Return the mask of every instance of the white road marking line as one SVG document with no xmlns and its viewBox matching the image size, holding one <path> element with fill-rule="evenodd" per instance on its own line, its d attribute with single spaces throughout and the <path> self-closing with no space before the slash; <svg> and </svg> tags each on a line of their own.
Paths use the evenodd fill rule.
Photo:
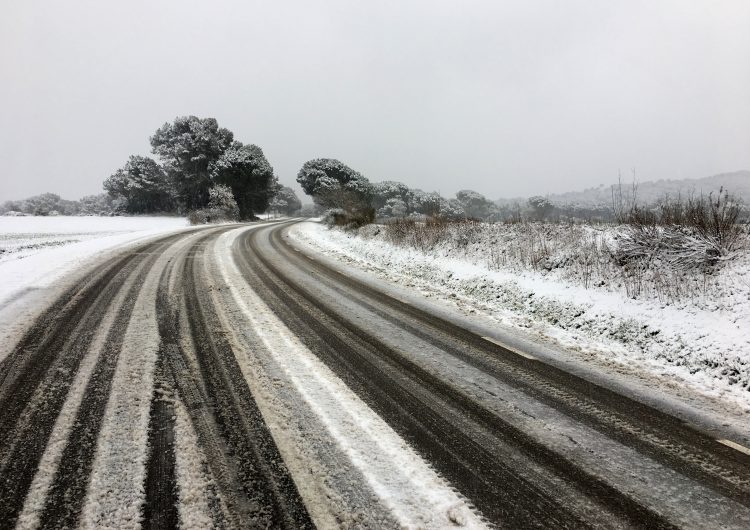
<svg viewBox="0 0 750 530">
<path fill-rule="evenodd" d="M 726 439 L 718 439 L 717 442 L 734 449 L 747 455 L 750 455 L 750 448 L 744 446 L 730 440 Z"/>
<path fill-rule="evenodd" d="M 518 355 L 530 360 L 538 360 L 538 358 L 526 353 L 520 351 L 498 340 L 488 336 L 482 336 L 483 339 L 506 349 Z"/>
</svg>

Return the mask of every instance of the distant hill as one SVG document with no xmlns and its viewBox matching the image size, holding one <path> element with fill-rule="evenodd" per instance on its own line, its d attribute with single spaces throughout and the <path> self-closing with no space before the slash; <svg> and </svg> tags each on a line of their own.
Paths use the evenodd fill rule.
<svg viewBox="0 0 750 530">
<path fill-rule="evenodd" d="M 640 204 L 651 204 L 667 195 L 674 196 L 678 194 L 686 195 L 690 193 L 701 194 L 707 194 L 717 191 L 722 187 L 743 200 L 745 204 L 750 204 L 750 171 L 744 170 L 729 173 L 725 173 L 703 178 L 695 179 L 665 180 L 637 182 L 637 199 Z M 562 205 L 574 205 L 585 207 L 610 206 L 612 202 L 612 186 L 602 185 L 598 187 L 576 192 L 570 192 L 547 195 L 548 199 L 555 204 Z M 629 193 L 632 187 L 632 181 L 623 179 L 623 193 Z M 502 205 L 518 200 L 498 199 L 497 204 Z"/>
</svg>

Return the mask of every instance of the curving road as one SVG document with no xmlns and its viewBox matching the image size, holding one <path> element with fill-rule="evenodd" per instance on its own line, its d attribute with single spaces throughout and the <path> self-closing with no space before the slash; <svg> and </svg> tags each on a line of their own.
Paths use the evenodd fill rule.
<svg viewBox="0 0 750 530">
<path fill-rule="evenodd" d="M 357 527 L 361 528 L 483 526 L 518 528 L 750 528 L 750 453 L 741 445 L 714 437 L 681 420 L 483 337 L 361 282 L 294 247 L 284 234 L 290 222 L 206 228 L 167 236 L 121 252 L 74 280 L 0 362 L 0 528 L 112 527 L 117 528 Z"/>
</svg>

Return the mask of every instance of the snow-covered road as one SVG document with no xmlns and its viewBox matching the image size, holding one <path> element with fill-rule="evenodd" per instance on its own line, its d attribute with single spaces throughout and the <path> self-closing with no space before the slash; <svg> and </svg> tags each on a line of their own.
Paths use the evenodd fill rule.
<svg viewBox="0 0 750 530">
<path fill-rule="evenodd" d="M 94 527 L 479 528 L 492 524 L 508 527 L 747 527 L 750 523 L 750 459 L 737 432 L 706 429 L 555 366 L 487 340 L 484 336 L 336 269 L 286 240 L 287 222 L 175 231 L 105 255 L 59 284 L 57 294 L 33 321 L 15 323 L 16 337 L 0 361 L 0 522 L 2 527 Z"/>
</svg>

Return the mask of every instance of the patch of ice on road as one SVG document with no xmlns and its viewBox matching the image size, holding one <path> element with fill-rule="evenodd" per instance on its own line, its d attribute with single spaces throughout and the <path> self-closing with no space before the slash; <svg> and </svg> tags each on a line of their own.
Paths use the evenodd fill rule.
<svg viewBox="0 0 750 530">
<path fill-rule="evenodd" d="M 319 419 L 334 441 L 361 472 L 372 489 L 404 528 L 434 528 L 453 527 L 460 521 L 466 528 L 486 528 L 484 524 L 463 499 L 402 439 L 294 335 L 265 304 L 242 277 L 233 260 L 227 257 L 233 241 L 243 230 L 236 230 L 221 236 L 218 257 L 219 267 L 235 301 L 253 330 L 272 354 L 293 387 L 303 397 L 304 401 Z"/>
</svg>

